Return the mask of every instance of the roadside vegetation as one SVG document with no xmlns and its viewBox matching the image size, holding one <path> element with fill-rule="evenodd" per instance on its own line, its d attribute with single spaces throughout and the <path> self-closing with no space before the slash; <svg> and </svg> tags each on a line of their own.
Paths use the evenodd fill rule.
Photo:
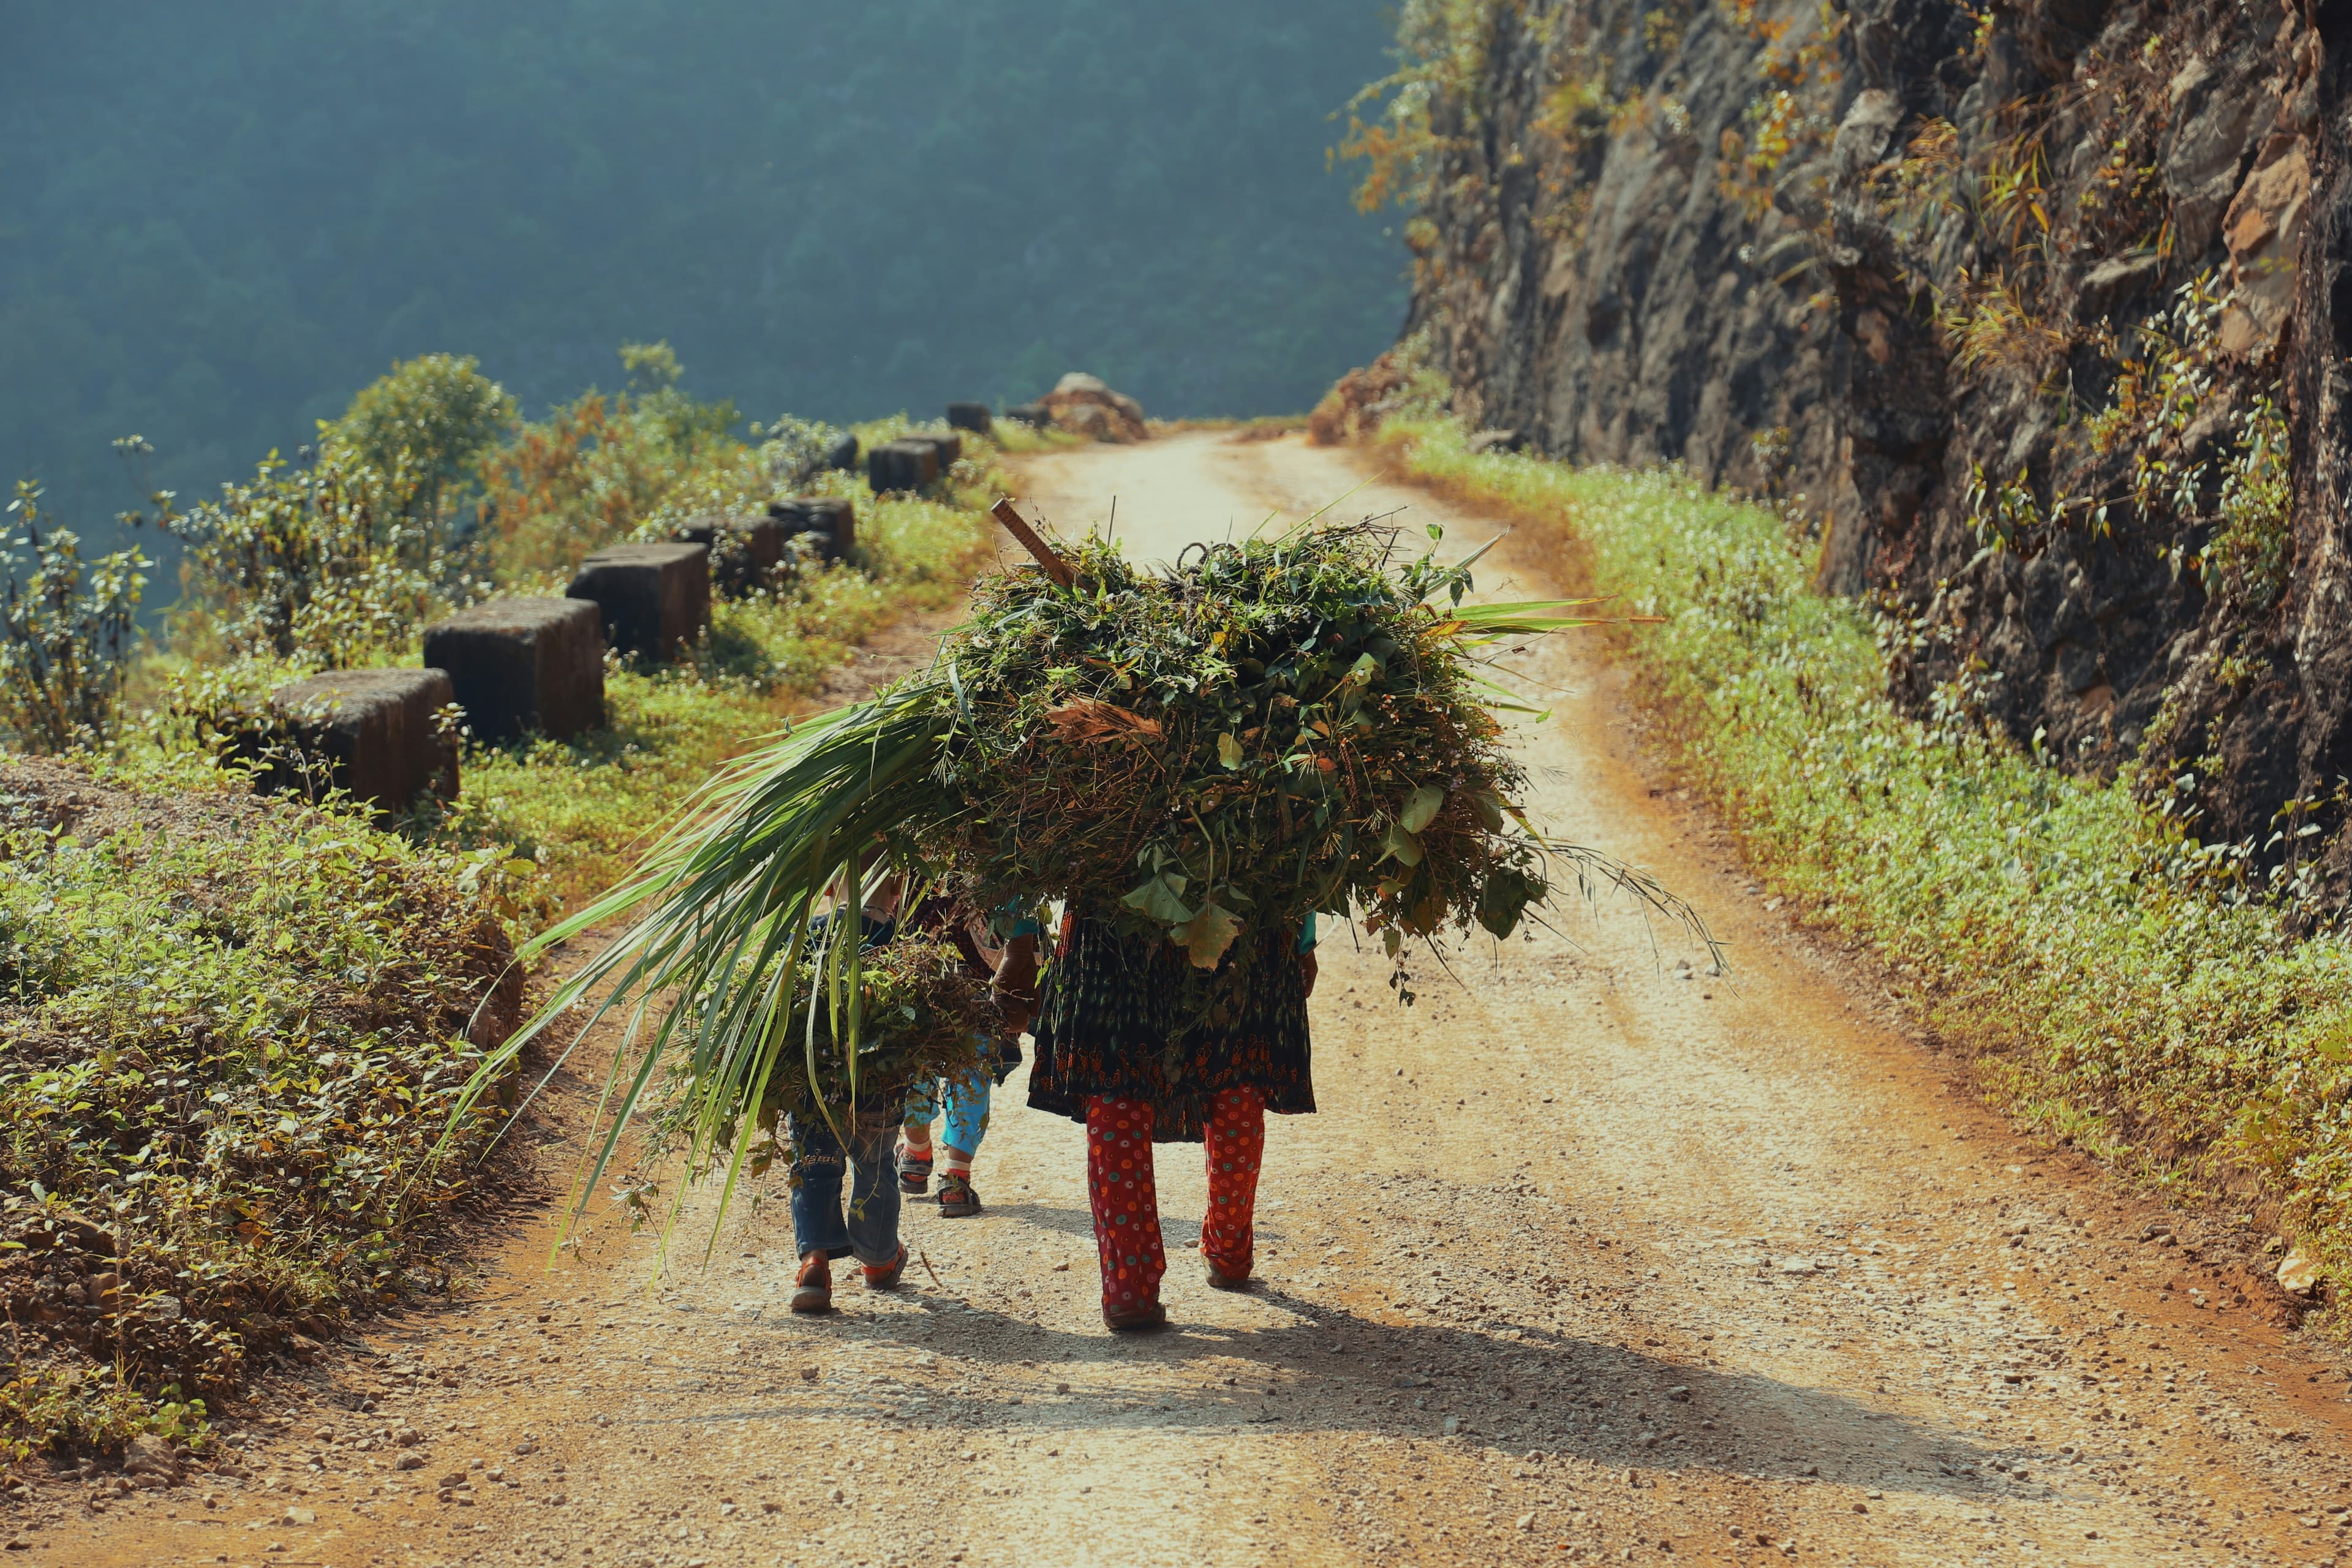
<svg viewBox="0 0 2352 1568">
<path fill-rule="evenodd" d="M 693 400 L 666 344 L 625 348 L 625 390 L 588 394 L 532 423 L 468 360 L 439 354 L 398 364 L 291 459 L 278 453 L 201 501 L 156 492 L 125 532 L 167 532 L 181 547 L 178 594 L 159 619 L 139 613 L 154 568 L 136 544 L 89 561 L 21 486 L 0 562 L 0 1301 L 13 1328 L 0 1364 L 0 1463 L 47 1452 L 118 1452 L 134 1438 L 201 1448 L 210 1420 L 269 1357 L 305 1359 L 357 1311 L 447 1286 L 445 1215 L 482 1197 L 497 1169 L 478 1161 L 512 1096 L 491 1094 L 448 1147 L 436 1151 L 457 1089 L 517 1021 L 524 978 L 511 967 L 516 941 L 612 881 L 716 765 L 805 710 L 821 677 L 880 626 L 961 595 L 983 545 L 994 443 L 967 436 L 964 459 L 927 493 L 875 497 L 861 475 L 824 462 L 842 431 L 789 417 L 744 428 L 733 406 Z M 343 803 L 254 795 L 255 739 L 271 740 L 270 690 L 317 671 L 418 664 L 424 627 L 449 611 L 499 593 L 559 593 L 582 555 L 618 540 L 669 538 L 689 518 L 720 519 L 715 558 L 741 546 L 730 527 L 780 496 L 846 496 L 856 508 L 856 548 L 846 561 L 807 560 L 716 600 L 709 636 L 677 664 L 607 661 L 605 727 L 566 740 L 479 745 L 463 731 L 459 798 L 422 797 L 395 823 Z M 857 429 L 868 445 L 910 429 L 903 416 Z M 147 454 L 136 437 L 118 445 L 135 471 Z"/>
<path fill-rule="evenodd" d="M 1981 689 L 1964 678 L 1936 691 L 1924 721 L 1900 716 L 1886 698 L 1888 660 L 1906 657 L 1920 629 L 1862 604 L 1815 594 L 1803 528 L 1771 508 L 1700 490 L 1676 473 L 1579 469 L 1504 451 L 1473 451 L 1466 431 L 1423 403 L 1390 415 L 1376 437 L 1409 475 L 1449 495 L 1555 532 L 1585 584 L 1665 623 L 1622 636 L 1621 651 L 1657 700 L 1675 760 L 1717 804 L 1774 890 L 1798 901 L 1807 920 L 1864 946 L 1895 969 L 1925 1024 L 1976 1057 L 1987 1091 L 2014 1115 L 2180 1199 L 2221 1205 L 2276 1257 L 2299 1250 L 2323 1278 L 2352 1267 L 2352 947 L 2334 931 L 2301 938 L 2295 878 L 2256 876 L 2244 847 L 2202 845 L 2177 805 L 2141 804 L 2129 775 L 2105 782 L 2067 772 L 2038 746 L 2018 747 L 1980 714 Z"/>
</svg>

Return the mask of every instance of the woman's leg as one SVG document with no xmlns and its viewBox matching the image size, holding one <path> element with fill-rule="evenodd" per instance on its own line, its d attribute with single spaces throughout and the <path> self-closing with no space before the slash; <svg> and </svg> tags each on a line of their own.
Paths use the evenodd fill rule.
<svg viewBox="0 0 2352 1568">
<path fill-rule="evenodd" d="M 1088 1189 L 1098 1247 L 1106 1314 L 1147 1311 L 1157 1306 L 1165 1260 L 1156 1202 L 1152 1141 L 1153 1111 L 1149 1102 L 1094 1095 L 1087 1100 Z"/>
<path fill-rule="evenodd" d="M 940 1212 L 942 1217 L 968 1217 L 982 1213 L 982 1205 L 971 1176 L 973 1157 L 986 1131 L 992 1084 L 985 1071 L 971 1079 L 943 1085 L 944 1116 L 940 1139 L 942 1159 L 939 1194 Z"/>
<path fill-rule="evenodd" d="M 1213 1272 L 1230 1281 L 1246 1280 L 1254 1266 L 1254 1206 L 1264 1142 L 1264 1100 L 1256 1089 L 1244 1088 L 1223 1090 L 1214 1102 L 1204 1136 L 1209 1198 L 1202 1229 L 1201 1249 Z"/>
</svg>

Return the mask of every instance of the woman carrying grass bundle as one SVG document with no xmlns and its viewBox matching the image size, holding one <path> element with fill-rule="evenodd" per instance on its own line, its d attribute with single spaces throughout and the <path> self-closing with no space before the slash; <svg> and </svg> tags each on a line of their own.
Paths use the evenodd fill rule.
<svg viewBox="0 0 2352 1568">
<path fill-rule="evenodd" d="M 1196 990 L 1184 954 L 1156 931 L 1133 934 L 1106 913 L 1066 915 L 1041 1006 L 1029 1103 L 1084 1123 L 1087 1130 L 1087 1185 L 1101 1267 L 1104 1321 L 1115 1331 L 1152 1330 L 1167 1323 L 1159 1291 L 1166 1263 L 1157 1206 L 1153 1144 L 1194 1141 L 1205 1144 L 1209 1206 L 1200 1232 L 1207 1281 L 1213 1289 L 1246 1289 L 1254 1267 L 1254 1209 L 1267 1113 L 1305 1114 L 1315 1111 L 1307 1003 L 1317 977 L 1312 915 L 1297 935 L 1276 930 L 1236 942 L 1219 964 L 1210 1005 L 1199 1017 L 1185 1016 L 1182 999 Z"/>
</svg>

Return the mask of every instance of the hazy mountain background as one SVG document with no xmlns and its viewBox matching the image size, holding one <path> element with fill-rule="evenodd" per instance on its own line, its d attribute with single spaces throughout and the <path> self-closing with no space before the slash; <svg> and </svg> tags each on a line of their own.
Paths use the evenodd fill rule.
<svg viewBox="0 0 2352 1568">
<path fill-rule="evenodd" d="M 1392 339 L 1403 309 L 1402 252 L 1384 216 L 1359 217 L 1326 160 L 1333 110 L 1383 68 L 1393 19 L 1370 0 L 1213 0 L 1150 8 L 1086 0 L 896 0 L 892 3 L 433 0 L 247 0 L 229 5 L 7 6 L 0 19 L 12 84 L 0 108 L 0 459 L 48 483 L 52 506 L 89 532 L 131 498 L 107 442 L 136 430 L 156 446 L 155 477 L 188 493 L 244 471 L 270 447 L 292 447 L 395 358 L 439 349 L 475 354 L 534 411 L 592 384 L 616 385 L 621 341 L 668 339 L 699 396 L 734 398 L 747 416 L 860 417 L 962 397 L 1022 400 L 1073 366 L 1096 370 L 1163 416 L 1295 411 Z"/>
</svg>

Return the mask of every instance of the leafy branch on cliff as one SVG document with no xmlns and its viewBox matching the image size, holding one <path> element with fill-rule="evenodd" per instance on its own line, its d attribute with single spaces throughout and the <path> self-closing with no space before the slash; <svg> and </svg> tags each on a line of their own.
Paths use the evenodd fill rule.
<svg viewBox="0 0 2352 1568">
<path fill-rule="evenodd" d="M 1495 32 L 1503 15 L 1518 10 L 1521 0 L 1406 0 L 1399 12 L 1396 70 L 1360 89 L 1342 109 L 1349 129 L 1330 155 L 1335 162 L 1363 161 L 1368 168 L 1353 196 L 1359 210 L 1368 214 L 1391 204 L 1414 211 L 1427 205 L 1443 153 L 1466 142 L 1438 129 L 1444 113 L 1458 115 L 1466 127 L 1475 127 L 1486 97 L 1484 75 Z"/>
<path fill-rule="evenodd" d="M 2078 425 L 2094 457 L 2128 456 L 2128 475 L 2114 491 L 2056 496 L 2043 508 L 2025 470 L 2006 483 L 1989 479 L 1982 462 L 1973 465 L 1967 500 L 1971 522 L 1986 549 L 2032 553 L 2056 529 L 2080 525 L 2103 537 L 2112 532 L 2111 511 L 2123 507 L 2139 520 L 2168 519 L 2174 525 L 2158 543 L 2175 575 L 2194 570 L 2207 593 L 2258 612 L 2271 607 L 2285 586 L 2290 533 L 2285 420 L 2273 385 L 2238 404 L 2218 333 L 2226 299 L 2210 271 L 2181 286 L 2169 307 L 2132 329 L 2136 348 L 2127 352 L 2104 323 L 2090 335 L 2103 353 L 2118 363 L 2107 406 Z M 2041 324 L 1964 321 L 1948 329 L 1966 360 L 1979 331 L 2007 353 Z M 1989 316 L 1993 309 L 1979 294 L 1973 310 Z"/>
<path fill-rule="evenodd" d="M 1742 112 L 1746 132 L 1726 127 L 1718 142 L 1718 186 L 1753 226 L 1773 207 L 1781 170 L 1807 164 L 1827 148 L 1836 130 L 1833 115 L 1843 74 L 1840 44 L 1848 18 L 1824 0 L 1820 0 L 1814 27 L 1797 37 L 1789 18 L 1758 15 L 1756 0 L 1721 0 L 1724 19 L 1761 47 L 1754 67 L 1760 86 Z"/>
</svg>

